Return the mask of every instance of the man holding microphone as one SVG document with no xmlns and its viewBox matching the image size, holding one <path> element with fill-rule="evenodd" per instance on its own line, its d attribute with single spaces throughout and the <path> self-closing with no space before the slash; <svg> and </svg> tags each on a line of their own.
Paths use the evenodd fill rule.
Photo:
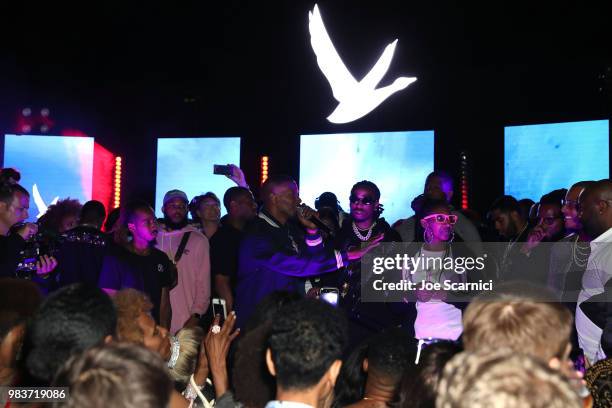
<svg viewBox="0 0 612 408">
<path fill-rule="evenodd" d="M 260 197 L 263 202 L 263 207 L 257 218 L 246 227 L 244 237 L 240 249 L 235 305 L 239 328 L 243 327 L 252 313 L 255 307 L 266 295 L 276 290 L 298 291 L 303 290 L 305 278 L 331 272 L 343 267 L 351 260 L 359 259 L 379 243 L 375 240 L 363 247 L 348 251 L 334 251 L 325 248 L 317 226 L 310 219 L 317 216 L 314 210 L 303 206 L 297 209 L 301 202 L 297 185 L 293 179 L 287 176 L 275 176 L 270 178 L 262 185 Z"/>
</svg>

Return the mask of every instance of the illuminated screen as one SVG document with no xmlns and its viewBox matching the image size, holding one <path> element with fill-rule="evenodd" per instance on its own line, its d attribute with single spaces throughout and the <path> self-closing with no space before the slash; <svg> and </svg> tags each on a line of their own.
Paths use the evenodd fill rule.
<svg viewBox="0 0 612 408">
<path fill-rule="evenodd" d="M 21 174 L 20 184 L 30 192 L 30 221 L 34 220 L 46 210 L 45 206 L 49 205 L 58 198 L 62 199 L 68 197 L 77 199 L 82 203 L 92 199 L 93 162 L 94 158 L 94 138 L 88 137 L 6 135 L 4 149 L 4 167 L 13 167 L 19 170 Z"/>
<path fill-rule="evenodd" d="M 218 138 L 159 138 L 157 148 L 157 170 L 155 207 L 157 216 L 162 217 L 163 198 L 166 192 L 175 189 L 183 190 L 190 200 L 195 196 L 211 191 L 217 195 L 221 201 L 226 190 L 236 184 L 230 180 L 226 176 L 213 174 L 213 164 L 220 164 L 225 165 L 229 163 L 239 165 L 240 161 L 240 137 L 220 137 Z M 221 212 L 225 213 L 224 205 L 221 205 Z"/>
<path fill-rule="evenodd" d="M 434 131 L 406 131 L 397 132 L 305 135 L 301 136 L 300 159 L 300 196 L 307 205 L 314 206 L 314 200 L 322 193 L 328 191 L 335 193 L 343 209 L 349 213 L 349 196 L 352 185 L 361 180 L 369 180 L 375 183 L 381 191 L 381 202 L 384 207 L 383 217 L 390 223 L 413 214 L 410 204 L 415 197 L 423 192 L 425 178 L 434 169 Z"/>
<path fill-rule="evenodd" d="M 609 120 L 588 121 L 505 127 L 505 157 L 504 161 L 505 183 L 505 194 L 511 195 L 518 199 L 530 198 L 537 202 L 542 195 L 556 189 L 568 188 L 576 182 L 584 180 L 597 180 L 609 177 Z"/>
</svg>

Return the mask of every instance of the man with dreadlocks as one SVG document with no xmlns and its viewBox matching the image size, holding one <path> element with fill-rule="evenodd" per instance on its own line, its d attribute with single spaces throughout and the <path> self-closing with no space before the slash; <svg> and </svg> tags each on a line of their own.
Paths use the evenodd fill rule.
<svg viewBox="0 0 612 408">
<path fill-rule="evenodd" d="M 381 194 L 379 189 L 373 182 L 365 180 L 357 183 L 352 187 L 350 195 L 350 216 L 345 219 L 337 235 L 335 245 L 337 250 L 346 250 L 357 247 L 382 235 L 382 242 L 401 242 L 401 236 L 380 216 L 383 210 L 380 200 Z M 358 342 L 373 333 L 393 324 L 393 315 L 384 303 L 362 302 L 361 285 L 361 262 L 358 258 L 336 274 L 340 293 L 340 306 L 346 313 L 349 320 L 349 329 L 351 342 Z"/>
</svg>

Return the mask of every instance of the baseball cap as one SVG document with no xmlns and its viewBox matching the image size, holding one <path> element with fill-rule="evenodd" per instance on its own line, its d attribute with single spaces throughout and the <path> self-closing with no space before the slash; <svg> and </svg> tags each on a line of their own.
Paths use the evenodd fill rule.
<svg viewBox="0 0 612 408">
<path fill-rule="evenodd" d="M 164 205 L 169 201 L 176 198 L 179 198 L 188 203 L 189 201 L 185 192 L 175 189 L 176 190 L 171 190 L 166 193 L 163 200 L 163 205 Z"/>
</svg>

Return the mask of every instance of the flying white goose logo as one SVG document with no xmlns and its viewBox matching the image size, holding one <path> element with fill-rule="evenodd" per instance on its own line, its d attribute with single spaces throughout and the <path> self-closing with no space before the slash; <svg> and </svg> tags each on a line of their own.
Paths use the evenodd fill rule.
<svg viewBox="0 0 612 408">
<path fill-rule="evenodd" d="M 33 197 L 35 203 L 39 212 L 36 218 L 38 219 L 39 218 L 46 213 L 48 207 L 47 206 L 42 198 L 37 186 L 37 184 L 34 184 L 32 189 Z M 59 198 L 60 197 L 55 197 L 53 201 L 49 204 L 52 205 L 56 204 Z"/>
<path fill-rule="evenodd" d="M 311 45 L 316 56 L 318 65 L 330 84 L 334 98 L 340 103 L 327 119 L 333 123 L 348 123 L 364 116 L 373 110 L 392 94 L 404 89 L 418 78 L 414 77 L 399 77 L 390 85 L 377 89 L 376 87 L 386 73 L 392 60 L 397 42 L 397 39 L 388 45 L 370 71 L 361 81 L 357 82 L 347 68 L 338 54 L 325 28 L 317 4 L 309 14 L 309 30 L 311 38 Z"/>
</svg>

